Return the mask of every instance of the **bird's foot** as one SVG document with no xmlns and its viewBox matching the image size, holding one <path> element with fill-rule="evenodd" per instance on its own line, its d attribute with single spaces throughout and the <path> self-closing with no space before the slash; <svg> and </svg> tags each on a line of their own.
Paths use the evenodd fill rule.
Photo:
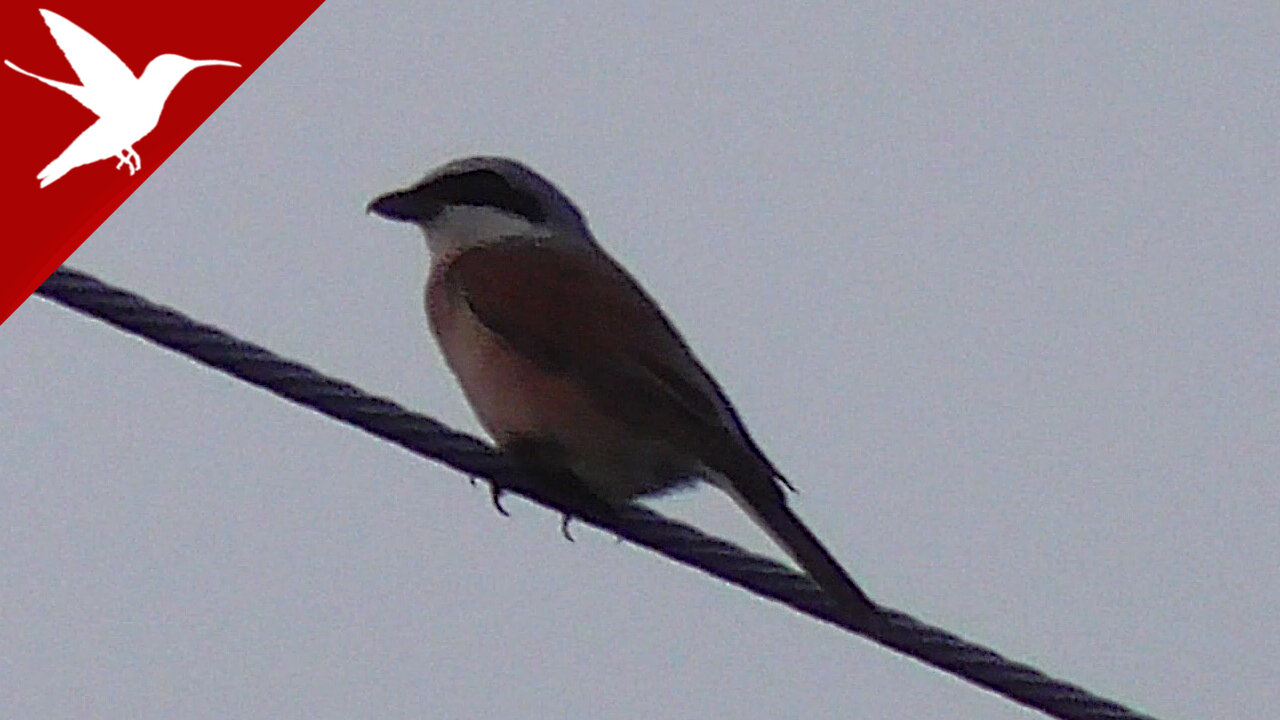
<svg viewBox="0 0 1280 720">
<path fill-rule="evenodd" d="M 131 177 L 141 168 L 140 159 L 135 152 L 130 148 L 126 148 L 116 155 L 118 161 L 116 167 L 117 170 L 127 168 Z"/>
<path fill-rule="evenodd" d="M 510 517 L 510 513 L 504 508 L 501 501 L 502 497 L 506 490 L 495 482 L 491 481 L 490 487 L 491 501 L 494 508 L 504 517 Z"/>
</svg>

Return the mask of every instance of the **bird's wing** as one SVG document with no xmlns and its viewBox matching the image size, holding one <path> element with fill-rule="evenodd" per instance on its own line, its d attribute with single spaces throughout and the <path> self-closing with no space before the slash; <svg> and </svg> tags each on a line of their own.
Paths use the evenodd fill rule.
<svg viewBox="0 0 1280 720">
<path fill-rule="evenodd" d="M 725 489 L 833 599 L 844 616 L 863 625 L 876 620 L 877 608 L 807 527 L 787 507 L 779 482 L 784 480 L 750 438 L 725 395 L 693 355 L 658 307 L 623 269 L 600 252 L 568 252 L 525 242 L 509 242 L 465 250 L 448 264 L 444 281 L 454 284 L 478 319 L 518 352 L 551 370 L 583 382 L 601 411 L 624 420 L 639 433 L 662 437 L 729 479 Z"/>
<path fill-rule="evenodd" d="M 105 106 L 122 91 L 135 83 L 137 79 L 132 72 L 116 54 L 87 32 L 68 20 L 48 10 L 40 10 L 53 38 L 87 91 L 88 98 L 76 96 L 79 101 L 101 117 L 107 111 Z"/>
<path fill-rule="evenodd" d="M 561 250 L 525 242 L 509 242 L 470 249 L 460 254 L 448 267 L 447 281 L 455 283 L 477 318 L 522 354 L 556 372 L 582 379 L 603 411 L 626 420 L 639 431 L 681 440 L 698 452 L 715 454 L 716 448 L 734 457 L 735 464 L 746 460 L 776 478 L 777 473 L 747 435 L 745 428 L 721 389 L 693 355 L 663 313 L 626 272 L 602 253 Z"/>
<path fill-rule="evenodd" d="M 45 78 L 25 70 L 6 59 L 3 63 L 12 70 L 32 78 L 61 91 L 71 96 L 79 102 L 92 110 L 89 103 L 94 103 L 96 99 L 93 93 L 89 92 L 84 87 Z"/>
</svg>

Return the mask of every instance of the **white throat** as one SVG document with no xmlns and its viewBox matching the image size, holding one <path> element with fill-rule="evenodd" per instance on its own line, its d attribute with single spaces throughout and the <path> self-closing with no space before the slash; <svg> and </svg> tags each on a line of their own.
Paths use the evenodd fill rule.
<svg viewBox="0 0 1280 720">
<path fill-rule="evenodd" d="M 491 207 L 464 205 L 454 205 L 446 208 L 430 221 L 421 225 L 431 254 L 438 257 L 455 252 L 490 244 L 506 239 L 515 238 L 534 239 L 548 237 L 554 232 L 546 226 L 533 224 L 526 219 Z"/>
</svg>

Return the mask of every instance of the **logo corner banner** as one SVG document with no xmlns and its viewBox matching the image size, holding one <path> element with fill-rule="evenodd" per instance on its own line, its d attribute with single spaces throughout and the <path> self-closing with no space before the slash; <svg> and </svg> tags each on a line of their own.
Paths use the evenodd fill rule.
<svg viewBox="0 0 1280 720">
<path fill-rule="evenodd" d="M 18 0 L 0 10 L 0 60 L 0 91 L 7 100 L 6 135 L 23 141 L 12 143 L 0 171 L 0 183 L 12 225 L 8 242 L 0 246 L 0 322 L 4 321 L 78 247 L 323 3 L 316 0 L 283 0 L 273 3 L 234 1 L 188 6 L 156 1 L 103 3 L 94 1 Z"/>
</svg>

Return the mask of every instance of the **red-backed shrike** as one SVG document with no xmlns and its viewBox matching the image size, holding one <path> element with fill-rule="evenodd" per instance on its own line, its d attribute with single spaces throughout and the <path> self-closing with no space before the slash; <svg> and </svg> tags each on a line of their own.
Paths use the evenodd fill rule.
<svg viewBox="0 0 1280 720">
<path fill-rule="evenodd" d="M 537 460 L 571 472 L 592 494 L 612 504 L 670 490 L 704 479 L 727 493 L 816 581 L 851 621 L 868 623 L 876 607 L 788 507 L 783 492 L 785 480 L 753 441 L 728 398 L 657 305 L 635 280 L 597 244 L 576 206 L 552 184 L 522 164 L 503 158 L 473 157 L 443 165 L 413 187 L 376 198 L 368 208 L 382 217 L 415 223 L 424 231 L 432 260 L 426 287 L 426 309 L 433 334 L 475 413 L 500 447 Z"/>
</svg>

